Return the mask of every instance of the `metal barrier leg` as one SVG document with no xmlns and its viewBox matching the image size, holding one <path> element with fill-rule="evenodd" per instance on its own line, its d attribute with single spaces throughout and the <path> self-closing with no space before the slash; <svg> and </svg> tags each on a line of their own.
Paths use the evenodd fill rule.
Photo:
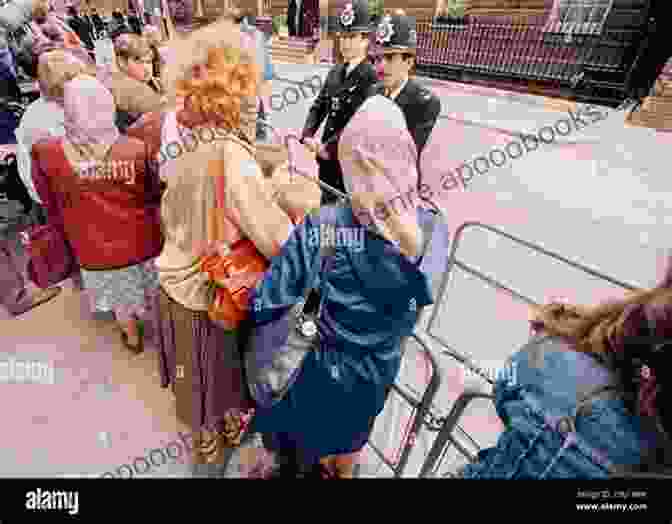
<svg viewBox="0 0 672 524">
<path fill-rule="evenodd" d="M 435 396 L 441 384 L 441 376 L 437 362 L 427 344 L 419 337 L 415 334 L 408 338 L 414 339 L 422 348 L 431 366 L 431 378 L 427 387 L 417 408 L 413 423 L 408 440 L 404 447 L 395 472 L 395 477 L 400 478 L 406 467 L 412 451 L 415 445 L 416 436 L 422 426 L 425 422 L 425 417 L 429 413 Z"/>
<path fill-rule="evenodd" d="M 405 401 L 415 410 L 415 414 L 412 418 L 412 424 L 406 441 L 402 445 L 400 456 L 396 464 L 387 459 L 383 451 L 370 441 L 367 446 L 376 454 L 379 460 L 393 472 L 395 478 L 400 478 L 403 474 L 409 460 L 411 452 L 415 444 L 415 437 L 425 421 L 436 394 L 441 384 L 441 375 L 435 358 L 426 343 L 414 333 L 402 343 L 402 354 L 404 354 L 408 343 L 410 339 L 415 339 L 420 346 L 429 363 L 431 370 L 431 377 L 428 385 L 420 400 L 414 399 L 395 382 L 391 389 L 396 391 L 401 398 Z M 358 467 L 355 476 L 359 476 L 362 468 Z"/>
<path fill-rule="evenodd" d="M 441 456 L 467 406 L 473 400 L 481 398 L 494 400 L 494 396 L 480 391 L 475 391 L 465 391 L 455 402 L 449 414 L 445 417 L 444 422 L 436 438 L 420 473 L 420 478 L 427 478 L 433 470 L 437 462 Z"/>
</svg>

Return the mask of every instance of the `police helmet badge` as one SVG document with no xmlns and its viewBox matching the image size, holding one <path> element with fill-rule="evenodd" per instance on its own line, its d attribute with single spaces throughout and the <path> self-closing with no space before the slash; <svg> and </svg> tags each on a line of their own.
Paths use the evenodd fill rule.
<svg viewBox="0 0 672 524">
<path fill-rule="evenodd" d="M 383 53 L 396 53 L 400 52 L 409 53 L 415 53 L 417 46 L 417 35 L 415 18 L 406 15 L 400 10 L 391 15 L 386 15 L 378 27 L 376 37 L 377 45 L 382 48 Z"/>
<path fill-rule="evenodd" d="M 353 23 L 355 19 L 355 14 L 354 9 L 352 3 L 348 3 L 345 7 L 341 15 L 340 20 L 342 25 L 346 27 L 350 27 Z"/>
<path fill-rule="evenodd" d="M 393 35 L 395 34 L 391 16 L 386 15 L 381 22 L 378 27 L 376 36 L 376 40 L 378 44 L 382 44 L 389 43 Z"/>
<path fill-rule="evenodd" d="M 337 16 L 329 17 L 328 26 L 337 33 L 369 33 L 371 29 L 370 19 L 367 0 L 351 0 L 345 3 L 343 10 Z"/>
</svg>

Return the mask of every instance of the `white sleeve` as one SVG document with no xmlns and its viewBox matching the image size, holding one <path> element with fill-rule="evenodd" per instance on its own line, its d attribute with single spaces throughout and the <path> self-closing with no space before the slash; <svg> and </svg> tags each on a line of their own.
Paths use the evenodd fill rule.
<svg viewBox="0 0 672 524">
<path fill-rule="evenodd" d="M 12 2 L 7 4 L 0 8 L 0 25 L 11 31 L 15 31 L 31 19 L 33 4 L 33 0 L 15 0 Z"/>
</svg>

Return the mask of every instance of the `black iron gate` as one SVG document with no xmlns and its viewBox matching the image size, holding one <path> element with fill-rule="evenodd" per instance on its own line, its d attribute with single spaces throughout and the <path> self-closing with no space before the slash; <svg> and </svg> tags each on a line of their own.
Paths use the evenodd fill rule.
<svg viewBox="0 0 672 524">
<path fill-rule="evenodd" d="M 418 23 L 418 46 L 417 69 L 419 75 L 468 83 L 484 81 L 504 84 L 511 88 L 574 99 L 581 102 L 617 105 L 628 97 L 628 75 L 651 28 L 649 23 L 650 1 L 641 0 L 639 8 L 629 10 L 625 13 L 610 12 L 603 27 L 578 29 L 570 24 L 556 24 L 518 25 L 511 23 L 483 23 L 475 19 L 463 24 L 439 24 L 431 22 Z"/>
</svg>

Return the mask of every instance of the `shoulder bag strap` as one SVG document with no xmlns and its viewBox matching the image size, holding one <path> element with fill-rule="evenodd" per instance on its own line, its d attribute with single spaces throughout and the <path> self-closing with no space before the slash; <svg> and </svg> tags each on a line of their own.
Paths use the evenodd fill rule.
<svg viewBox="0 0 672 524">
<path fill-rule="evenodd" d="M 419 225 L 421 231 L 423 236 L 423 245 L 421 253 L 416 263 L 416 267 L 421 265 L 428 250 L 430 245 L 436 224 L 437 217 L 438 213 L 431 211 L 435 216 L 427 226 Z"/>
</svg>

